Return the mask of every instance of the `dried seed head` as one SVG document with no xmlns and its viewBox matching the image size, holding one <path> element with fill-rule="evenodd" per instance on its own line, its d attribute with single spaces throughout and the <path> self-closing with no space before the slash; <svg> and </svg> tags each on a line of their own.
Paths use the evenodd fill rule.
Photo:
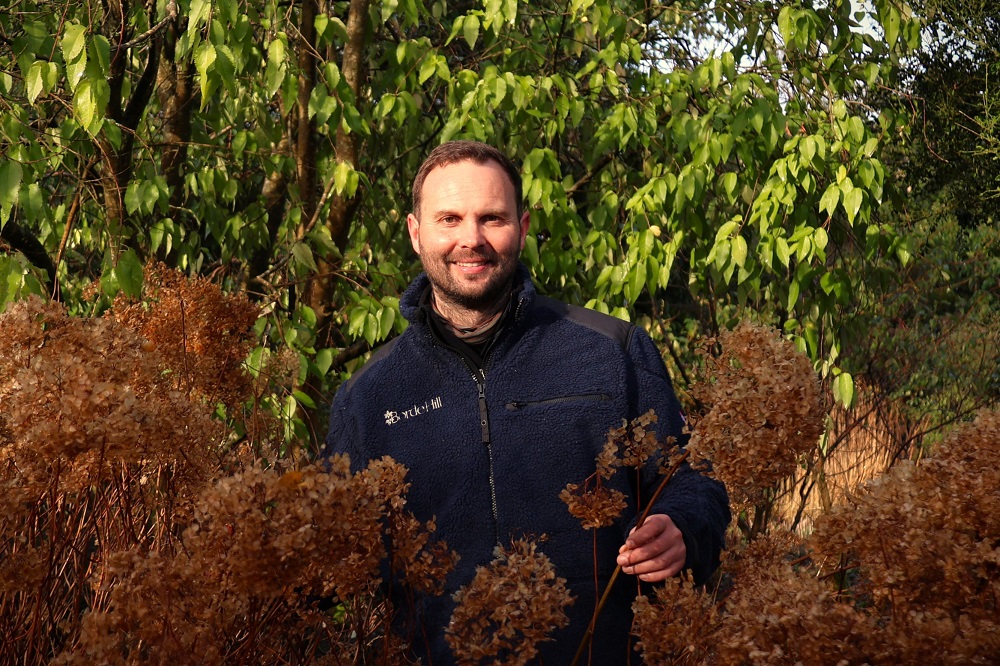
<svg viewBox="0 0 1000 666">
<path fill-rule="evenodd" d="M 538 653 L 537 645 L 548 639 L 551 632 L 568 624 L 569 620 L 564 609 L 573 601 L 564 579 L 558 577 L 549 559 L 537 550 L 537 543 L 519 539 L 508 548 L 498 549 L 495 560 L 487 567 L 478 567 L 474 580 L 455 594 L 456 607 L 447 631 L 447 640 L 459 664 L 489 663 L 516 666 L 529 663 Z"/>
</svg>

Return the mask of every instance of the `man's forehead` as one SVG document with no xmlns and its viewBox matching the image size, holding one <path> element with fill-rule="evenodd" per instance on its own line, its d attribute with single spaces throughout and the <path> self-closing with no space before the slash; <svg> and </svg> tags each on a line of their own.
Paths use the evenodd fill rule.
<svg viewBox="0 0 1000 666">
<path fill-rule="evenodd" d="M 478 193 L 486 191 L 500 185 L 503 190 L 504 195 L 514 197 L 514 185 L 503 166 L 493 160 L 482 162 L 470 159 L 451 162 L 437 166 L 429 172 L 421 186 L 422 199 L 447 197 L 448 195 Z M 466 167 L 479 167 L 489 169 L 498 179 L 483 178 L 481 174 L 473 175 L 459 172 Z M 427 188 L 432 185 L 432 189 Z"/>
</svg>

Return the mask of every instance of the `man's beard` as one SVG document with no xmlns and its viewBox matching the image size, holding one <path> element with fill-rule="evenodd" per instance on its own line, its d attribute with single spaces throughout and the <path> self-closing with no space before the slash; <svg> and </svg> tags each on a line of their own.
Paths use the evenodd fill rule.
<svg viewBox="0 0 1000 666">
<path fill-rule="evenodd" d="M 424 266 L 426 272 L 439 299 L 444 300 L 464 309 L 475 311 L 482 311 L 490 308 L 506 296 L 512 287 L 519 260 L 516 255 L 505 257 L 493 252 L 457 257 L 450 256 L 430 267 Z M 451 273 L 451 265 L 456 261 L 484 260 L 493 264 L 493 269 L 485 281 L 461 287 Z"/>
</svg>

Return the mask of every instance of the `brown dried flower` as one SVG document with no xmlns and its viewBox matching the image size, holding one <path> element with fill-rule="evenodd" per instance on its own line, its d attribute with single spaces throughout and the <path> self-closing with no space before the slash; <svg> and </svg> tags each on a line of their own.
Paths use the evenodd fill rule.
<svg viewBox="0 0 1000 666">
<path fill-rule="evenodd" d="M 574 601 L 564 579 L 558 577 L 548 557 L 538 551 L 535 541 L 519 540 L 512 543 L 510 548 L 497 549 L 496 558 L 488 567 L 478 567 L 474 580 L 455 594 L 456 607 L 447 631 L 447 640 L 459 664 L 478 664 L 485 663 L 512 666 L 526 664 L 538 654 L 537 644 L 550 639 L 548 635 L 554 630 L 566 626 L 569 620 L 564 608 Z"/>
<path fill-rule="evenodd" d="M 250 378 L 242 368 L 253 341 L 252 328 L 259 315 L 259 309 L 242 294 L 227 294 L 206 278 L 191 278 L 160 263 L 147 265 L 144 272 L 143 302 L 130 301 L 122 294 L 116 298 L 111 314 L 114 319 L 140 336 L 145 350 L 158 352 L 164 367 L 171 370 L 177 388 L 196 392 L 212 403 L 219 402 L 232 407 L 250 394 Z"/>
<path fill-rule="evenodd" d="M 19 472 L 30 479 L 47 478 L 54 464 L 59 468 L 60 482 L 65 487 L 86 487 L 99 477 L 103 466 L 116 462 L 176 464 L 174 482 L 181 469 L 195 470 L 206 465 L 201 460 L 212 452 L 212 443 L 221 436 L 221 425 L 212 419 L 210 407 L 176 390 L 160 371 L 161 362 L 157 353 L 143 351 L 141 338 L 108 318 L 90 319 L 70 317 L 62 306 L 33 299 L 12 305 L 0 318 L 0 401 L 4 406 L 5 442 L 0 453 L 6 461 L 17 459 Z"/>
<path fill-rule="evenodd" d="M 921 464 L 901 463 L 848 499 L 846 504 L 819 518 L 811 542 L 818 556 L 837 567 L 845 557 L 849 566 L 858 565 L 862 583 L 883 628 L 879 638 L 881 661 L 912 664 L 934 654 L 939 663 L 984 663 L 994 661 L 1000 652 L 1000 497 L 1000 410 L 981 412 L 974 421 L 957 428 Z"/>
<path fill-rule="evenodd" d="M 703 664 L 713 648 L 718 621 L 718 611 L 712 597 L 696 587 L 688 574 L 665 580 L 662 586 L 654 588 L 652 600 L 644 595 L 637 597 L 633 605 L 635 621 L 634 632 L 639 638 L 638 646 L 646 664 Z"/>
<path fill-rule="evenodd" d="M 800 570 L 792 566 L 793 557 L 801 550 L 792 534 L 780 532 L 755 539 L 740 556 L 729 563 L 734 588 L 726 599 L 719 629 L 714 636 L 714 663 L 727 665 L 758 664 L 827 664 L 834 655 L 838 663 L 853 664 L 870 663 L 869 655 L 874 624 L 850 605 L 839 600 L 830 582 L 818 578 L 807 570 Z"/>
<path fill-rule="evenodd" d="M 577 484 L 569 483 L 560 494 L 560 499 L 566 503 L 571 514 L 581 521 L 582 526 L 586 529 L 595 529 L 611 525 L 621 514 L 627 505 L 624 494 L 617 490 L 605 487 L 601 482 L 599 476 L 594 484 Z"/>
<path fill-rule="evenodd" d="M 771 487 L 793 471 L 799 458 L 816 446 L 823 431 L 825 415 L 819 383 L 808 359 L 775 330 L 745 322 L 732 331 L 720 335 L 721 357 L 706 357 L 705 378 L 694 387 L 695 398 L 706 407 L 704 415 L 692 415 L 693 434 L 687 447 L 695 466 L 711 466 L 711 475 L 723 481 L 734 498 L 753 498 L 760 491 Z"/>
</svg>

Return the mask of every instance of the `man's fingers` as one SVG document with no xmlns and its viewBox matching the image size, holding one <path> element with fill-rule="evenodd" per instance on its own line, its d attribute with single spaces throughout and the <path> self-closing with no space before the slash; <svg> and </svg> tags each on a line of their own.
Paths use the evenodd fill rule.
<svg viewBox="0 0 1000 666">
<path fill-rule="evenodd" d="M 666 515 L 657 514 L 649 517 L 640 527 L 632 529 L 624 545 L 620 550 L 621 552 L 627 549 L 632 549 L 640 547 L 661 536 L 666 528 L 673 523 Z"/>
<path fill-rule="evenodd" d="M 678 573 L 684 565 L 686 553 L 684 547 L 675 545 L 649 559 L 633 560 L 630 565 L 622 567 L 623 572 L 632 575 L 636 575 L 646 581 L 657 581 L 666 579 Z"/>
<path fill-rule="evenodd" d="M 617 562 L 625 573 L 638 576 L 644 580 L 652 582 L 660 581 L 675 575 L 682 569 L 686 558 L 686 549 L 681 532 L 667 515 L 657 514 L 648 518 L 641 527 L 633 530 L 620 550 Z"/>
</svg>

